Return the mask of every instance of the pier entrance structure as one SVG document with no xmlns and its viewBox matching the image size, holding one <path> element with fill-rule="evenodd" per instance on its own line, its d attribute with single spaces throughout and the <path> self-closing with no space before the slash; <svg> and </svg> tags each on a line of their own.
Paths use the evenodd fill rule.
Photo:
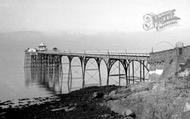
<svg viewBox="0 0 190 119">
<path fill-rule="evenodd" d="M 49 50 L 43 45 L 41 44 L 39 49 L 32 50 L 28 48 L 25 52 L 25 67 L 36 67 L 36 66 L 40 67 L 41 72 L 47 72 L 48 67 L 57 67 L 60 69 L 59 72 L 63 69 L 62 57 L 66 57 L 68 60 L 67 87 L 69 92 L 71 91 L 72 87 L 72 83 L 74 78 L 72 72 L 73 67 L 72 66 L 72 61 L 74 58 L 78 58 L 80 62 L 78 66 L 79 67 L 80 67 L 82 71 L 81 82 L 82 88 L 86 87 L 86 81 L 85 76 L 87 72 L 87 70 L 94 70 L 92 69 L 87 69 L 87 65 L 92 58 L 95 62 L 96 62 L 99 75 L 98 74 L 99 80 L 99 86 L 103 85 L 102 84 L 101 68 L 101 62 L 104 62 L 106 66 L 107 72 L 106 71 L 107 74 L 106 85 L 110 85 L 110 77 L 114 76 L 118 76 L 119 78 L 118 84 L 120 85 L 121 83 L 121 79 L 126 81 L 125 82 L 125 86 L 128 86 L 129 84 L 144 81 L 148 79 L 147 75 L 149 70 L 148 60 L 149 58 L 149 54 L 147 53 L 115 53 L 111 52 L 103 53 L 80 53 L 62 52 L 57 49 Z M 119 63 L 118 67 L 119 69 L 119 73 L 117 73 L 111 74 L 111 70 L 116 63 Z M 124 71 L 122 74 L 120 71 L 121 66 Z M 63 73 L 60 73 L 60 76 L 63 76 Z"/>
</svg>

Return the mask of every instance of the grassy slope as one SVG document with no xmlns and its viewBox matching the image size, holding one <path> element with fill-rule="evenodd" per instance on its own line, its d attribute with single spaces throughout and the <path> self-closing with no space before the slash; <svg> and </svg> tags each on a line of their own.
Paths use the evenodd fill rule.
<svg viewBox="0 0 190 119">
<path fill-rule="evenodd" d="M 117 112 L 122 114 L 124 110 L 130 110 L 136 114 L 137 118 L 138 119 L 189 119 L 190 115 L 189 109 L 183 110 L 186 108 L 185 105 L 189 105 L 190 99 L 190 77 L 185 77 L 182 79 L 176 79 L 175 75 L 176 67 L 176 60 L 174 57 L 173 62 L 168 63 L 165 67 L 165 70 L 163 75 L 160 79 L 142 83 L 134 85 L 126 89 L 127 88 L 120 89 L 116 91 L 111 92 L 106 98 L 110 99 L 107 104 L 113 111 Z"/>
</svg>

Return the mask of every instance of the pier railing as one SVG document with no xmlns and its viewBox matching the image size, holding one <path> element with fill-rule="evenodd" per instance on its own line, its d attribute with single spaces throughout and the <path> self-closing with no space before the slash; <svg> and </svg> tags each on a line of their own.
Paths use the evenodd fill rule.
<svg viewBox="0 0 190 119">
<path fill-rule="evenodd" d="M 117 59 L 131 59 L 135 60 L 142 59 L 142 58 L 148 60 L 147 57 L 148 59 L 150 55 L 148 54 L 150 53 L 135 53 L 119 52 L 115 52 L 111 51 L 105 52 L 94 52 L 90 51 L 92 52 L 88 51 L 80 52 L 62 51 L 57 51 L 50 50 L 41 52 L 40 51 L 37 53 L 42 54 L 49 54 L 53 55 L 54 53 L 54 55 L 69 56 L 75 56 L 90 57 L 94 58 L 98 57 L 99 58 L 103 58 L 107 57 Z"/>
</svg>

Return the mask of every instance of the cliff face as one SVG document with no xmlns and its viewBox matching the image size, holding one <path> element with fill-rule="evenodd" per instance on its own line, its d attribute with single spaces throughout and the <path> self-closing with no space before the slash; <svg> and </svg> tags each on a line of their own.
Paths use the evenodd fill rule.
<svg viewBox="0 0 190 119">
<path fill-rule="evenodd" d="M 128 88 L 123 88 L 113 92 L 109 94 L 106 98 L 108 98 L 107 106 L 111 108 L 111 110 L 121 114 L 125 114 L 134 113 L 137 119 L 189 119 L 190 115 L 190 75 L 189 77 L 190 71 L 190 65 L 189 54 L 189 49 L 183 49 L 182 54 L 177 54 L 180 52 L 179 49 L 170 50 L 166 52 L 152 54 L 150 62 L 150 71 L 161 70 L 163 71 L 161 75 L 154 73 L 150 74 L 150 81 L 132 85 Z"/>
<path fill-rule="evenodd" d="M 116 91 L 111 92 L 106 98 L 108 99 L 107 106 L 111 108 L 111 110 L 117 113 L 123 114 L 127 114 L 131 112 L 135 113 L 136 117 L 136 119 L 189 119 L 189 117 L 185 115 L 190 115 L 190 86 L 189 77 L 180 80 L 172 78 L 173 79 L 166 79 L 148 82 L 146 82 L 139 84 L 134 85 L 126 89 L 127 88 L 120 89 Z"/>
<path fill-rule="evenodd" d="M 189 55 L 190 50 L 190 46 L 185 46 L 187 47 L 181 47 L 168 50 L 158 52 L 150 53 L 150 57 L 149 61 L 150 67 L 150 78 L 151 80 L 167 78 L 178 77 L 180 74 L 182 72 L 188 68 L 190 68 L 188 61 L 190 58 L 190 53 Z M 155 70 L 161 70 L 162 72 L 159 76 L 155 77 L 155 74 L 159 74 L 153 72 L 157 71 Z M 152 71 L 153 73 L 151 73 Z"/>
<path fill-rule="evenodd" d="M 157 77 L 155 77 L 155 73 L 150 74 L 150 78 L 151 80 L 160 79 L 162 77 L 168 77 L 168 78 L 174 75 L 177 69 L 177 61 L 176 50 L 174 49 L 170 49 L 172 50 L 168 50 L 159 52 L 151 53 L 150 56 L 149 65 L 150 63 L 150 72 L 157 70 L 161 70 L 162 72 L 161 74 L 157 74 Z"/>
</svg>

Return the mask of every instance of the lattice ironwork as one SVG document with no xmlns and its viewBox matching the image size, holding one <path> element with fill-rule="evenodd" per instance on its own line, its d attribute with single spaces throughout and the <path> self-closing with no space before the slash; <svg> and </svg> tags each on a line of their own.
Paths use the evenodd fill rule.
<svg viewBox="0 0 190 119">
<path fill-rule="evenodd" d="M 101 66 L 101 61 L 104 60 L 106 65 L 107 71 L 107 77 L 106 81 L 108 86 L 109 84 L 109 80 L 110 76 L 118 76 L 119 80 L 114 82 L 120 85 L 121 81 L 121 79 L 125 79 L 126 81 L 126 87 L 131 81 L 134 83 L 137 81 L 145 81 L 146 78 L 148 74 L 149 68 L 148 64 L 149 54 L 137 53 L 110 53 L 110 52 L 106 54 L 102 53 L 101 54 L 95 53 L 97 54 L 84 53 L 52 52 L 48 51 L 44 52 L 40 52 L 40 51 L 35 54 L 31 54 L 33 55 L 28 54 L 29 56 L 24 59 L 27 60 L 31 60 L 31 64 L 30 66 L 35 67 L 39 67 L 39 71 L 44 74 L 47 74 L 47 76 L 41 76 L 43 80 L 50 79 L 55 80 L 57 81 L 52 84 L 53 86 L 58 85 L 62 89 L 63 79 L 64 81 L 63 76 L 67 75 L 67 83 L 68 91 L 72 91 L 72 84 L 74 79 L 81 79 L 82 83 L 82 88 L 86 87 L 85 86 L 85 75 L 89 75 L 89 79 L 98 80 L 94 78 L 98 73 L 99 80 L 99 84 L 102 85 L 101 73 L 100 64 Z M 73 62 L 72 62 L 75 57 L 79 58 L 79 62 L 77 64 L 73 64 Z M 62 62 L 61 58 L 63 57 L 63 56 L 68 58 L 68 62 Z M 118 74 L 112 74 L 111 69 L 114 71 L 119 68 Z M 82 75 L 75 77 L 72 75 L 77 73 L 79 73 Z M 114 65 L 118 60 L 119 64 L 116 68 Z M 63 68 L 66 64 L 68 68 L 68 72 L 66 72 L 67 69 Z M 90 58 L 94 60 L 94 63 L 90 62 Z M 75 70 L 78 66 L 81 70 Z M 88 68 L 87 65 L 91 65 L 91 68 Z M 59 74 L 59 76 L 56 75 Z M 120 70 L 123 69 L 122 71 Z M 92 72 L 95 71 L 97 72 Z"/>
</svg>

